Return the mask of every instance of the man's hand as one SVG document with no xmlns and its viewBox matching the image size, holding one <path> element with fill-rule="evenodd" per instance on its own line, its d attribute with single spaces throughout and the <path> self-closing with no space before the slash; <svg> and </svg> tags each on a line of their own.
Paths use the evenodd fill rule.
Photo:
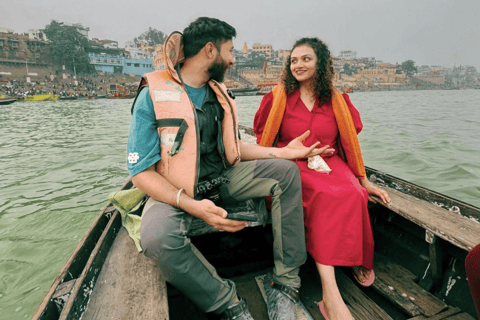
<svg viewBox="0 0 480 320">
<path fill-rule="evenodd" d="M 200 218 L 217 230 L 221 230 L 229 232 L 236 232 L 243 229 L 247 226 L 247 222 L 243 221 L 238 221 L 234 220 L 226 219 L 227 213 L 223 208 L 216 206 L 211 200 L 205 199 L 196 203 L 196 212 L 195 216 Z"/>
<path fill-rule="evenodd" d="M 301 135 L 290 142 L 286 147 L 282 148 L 284 159 L 294 159 L 305 158 L 321 154 L 332 154 L 335 150 L 331 148 L 327 145 L 321 148 L 315 148 L 320 142 L 319 140 L 311 146 L 307 147 L 303 145 L 304 140 L 310 135 L 310 131 L 308 130 Z"/>
</svg>

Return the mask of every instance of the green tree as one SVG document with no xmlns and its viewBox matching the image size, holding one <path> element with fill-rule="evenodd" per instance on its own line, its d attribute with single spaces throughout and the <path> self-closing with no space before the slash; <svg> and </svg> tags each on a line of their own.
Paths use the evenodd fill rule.
<svg viewBox="0 0 480 320">
<path fill-rule="evenodd" d="M 348 75 L 352 75 L 353 71 L 349 64 L 347 63 L 345 63 L 343 67 L 343 72 Z"/>
<path fill-rule="evenodd" d="M 50 24 L 45 27 L 44 32 L 49 40 L 49 52 L 50 58 L 56 66 L 60 66 L 65 65 L 67 69 L 78 74 L 89 74 L 95 72 L 95 68 L 90 63 L 86 50 L 89 46 L 89 42 L 87 38 L 80 33 L 74 26 L 67 26 L 52 20 Z"/>
<path fill-rule="evenodd" d="M 163 32 L 158 30 L 154 28 L 149 27 L 148 31 L 147 31 L 143 33 L 139 36 L 135 38 L 134 37 L 134 41 L 135 45 L 139 46 L 141 41 L 145 41 L 148 46 L 154 46 L 163 44 L 166 38 L 166 36 Z"/>
<path fill-rule="evenodd" d="M 413 74 L 417 72 L 417 67 L 415 66 L 415 62 L 412 60 L 407 60 L 403 62 L 402 63 L 401 65 L 403 70 L 408 77 L 411 77 Z"/>
</svg>

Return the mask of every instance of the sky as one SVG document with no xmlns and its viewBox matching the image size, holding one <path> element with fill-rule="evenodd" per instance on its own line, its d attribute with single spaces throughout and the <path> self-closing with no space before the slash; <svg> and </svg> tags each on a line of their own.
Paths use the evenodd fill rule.
<svg viewBox="0 0 480 320">
<path fill-rule="evenodd" d="M 111 1 L 87 0 L 76 1 L 32 0 L 13 1 L 9 0 L 0 0 L 0 27 L 12 29 L 17 33 L 44 28 L 52 19 L 69 23 L 79 23 L 90 28 L 89 38 L 116 40 L 122 48 L 126 41 L 132 40 L 152 27 L 167 34 L 177 30 L 181 31 L 191 22 L 201 16 L 213 17 L 226 21 L 237 29 L 237 35 L 233 45 L 241 50 L 245 42 L 250 49 L 253 43 L 271 44 L 274 50 L 290 49 L 295 40 L 307 36 L 315 36 L 325 41 L 334 55 L 344 50 L 357 51 L 357 57 L 374 57 L 385 62 L 398 63 L 411 59 L 418 65 L 440 65 L 446 67 L 457 65 L 473 65 L 480 71 L 480 0 L 354 0 L 342 1 L 306 0 L 291 1 L 277 0 L 222 0 L 177 0 L 173 1 L 153 0 L 132 1 L 122 0 Z"/>
</svg>

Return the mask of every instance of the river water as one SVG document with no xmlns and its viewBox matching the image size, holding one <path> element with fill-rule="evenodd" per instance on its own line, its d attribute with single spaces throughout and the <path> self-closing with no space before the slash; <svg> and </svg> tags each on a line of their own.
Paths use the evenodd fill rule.
<svg viewBox="0 0 480 320">
<path fill-rule="evenodd" d="M 1 152 L 0 187 L 0 319 L 23 319 L 31 317 L 54 279 L 106 202 L 109 193 L 116 190 L 128 177 L 126 166 L 126 145 L 131 116 L 130 111 L 132 100 L 84 100 L 82 101 L 24 102 L 0 107 L 0 148 Z M 480 208 L 480 90 L 460 90 L 456 91 L 403 91 L 354 93 L 349 96 L 359 110 L 364 124 L 364 129 L 359 137 L 366 165 L 473 205 Z M 241 125 L 251 126 L 254 114 L 262 97 L 237 97 Z"/>
</svg>

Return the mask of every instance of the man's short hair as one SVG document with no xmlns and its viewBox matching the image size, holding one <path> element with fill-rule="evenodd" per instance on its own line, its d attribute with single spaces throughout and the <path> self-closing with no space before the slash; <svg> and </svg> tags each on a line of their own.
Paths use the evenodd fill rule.
<svg viewBox="0 0 480 320">
<path fill-rule="evenodd" d="M 194 21 L 187 27 L 183 30 L 183 42 L 184 48 L 183 48 L 185 59 L 196 55 L 208 42 L 212 42 L 220 52 L 220 46 L 225 42 L 233 39 L 236 35 L 236 30 L 232 26 L 225 22 L 218 19 L 205 17 L 200 17 Z"/>
</svg>

